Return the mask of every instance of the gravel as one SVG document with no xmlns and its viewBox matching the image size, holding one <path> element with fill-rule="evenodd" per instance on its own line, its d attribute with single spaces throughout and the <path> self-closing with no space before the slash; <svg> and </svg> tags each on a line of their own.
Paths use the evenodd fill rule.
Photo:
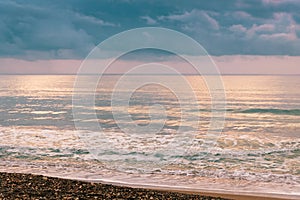
<svg viewBox="0 0 300 200">
<path fill-rule="evenodd" d="M 224 198 L 211 197 L 192 194 L 188 194 L 175 192 L 171 192 L 155 190 L 136 188 L 117 186 L 106 184 L 85 182 L 72 180 L 48 177 L 37 175 L 12 173 L 0 173 L 0 199 L 79 199 L 119 199 L 151 199 L 155 200 L 157 199 L 162 200 L 167 199 L 169 200 L 190 199 L 220 200 Z"/>
</svg>

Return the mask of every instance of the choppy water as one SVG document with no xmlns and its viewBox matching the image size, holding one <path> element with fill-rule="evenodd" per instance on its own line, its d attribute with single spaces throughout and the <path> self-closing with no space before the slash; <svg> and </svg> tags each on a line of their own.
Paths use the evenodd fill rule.
<svg viewBox="0 0 300 200">
<path fill-rule="evenodd" d="M 124 133 L 115 122 L 111 110 L 111 93 L 118 76 L 103 76 L 103 84 L 97 88 L 95 108 L 98 121 L 103 128 L 102 132 L 87 130 L 75 131 L 72 110 L 72 95 L 75 76 L 0 76 L 0 171 L 39 173 L 63 177 L 93 180 L 102 180 L 141 184 L 187 187 L 194 189 L 215 189 L 245 191 L 253 191 L 295 194 L 300 195 L 300 76 L 223 76 L 227 102 L 226 111 L 226 122 L 222 133 L 215 139 L 216 143 L 208 149 L 203 147 L 211 115 L 211 97 L 204 82 L 200 76 L 185 76 L 193 87 L 199 101 L 199 106 L 185 102 L 178 102 L 175 95 L 167 89 L 156 85 L 151 85 L 140 88 L 133 95 L 130 102 L 129 112 L 134 122 L 140 125 L 146 125 L 150 122 L 149 105 L 159 104 L 164 106 L 168 117 L 162 130 L 154 134 Z M 184 123 L 186 130 L 179 138 L 176 131 L 180 125 L 181 113 L 182 108 L 195 117 Z M 82 114 L 89 116 L 94 110 L 90 107 L 83 107 Z M 88 143 L 81 139 L 81 135 L 91 137 L 92 143 Z M 100 148 L 96 156 L 90 153 L 91 149 Z M 161 77 L 176 82 L 176 76 Z M 196 119 L 200 119 L 198 127 L 192 122 Z M 94 78 L 87 76 L 87 81 Z"/>
</svg>

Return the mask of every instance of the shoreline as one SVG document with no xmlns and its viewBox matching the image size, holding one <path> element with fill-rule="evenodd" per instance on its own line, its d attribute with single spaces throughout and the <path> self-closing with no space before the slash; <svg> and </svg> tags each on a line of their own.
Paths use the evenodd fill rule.
<svg viewBox="0 0 300 200">
<path fill-rule="evenodd" d="M 253 200 L 265 199 L 269 200 L 273 199 L 277 200 L 286 199 L 296 199 L 300 197 L 295 196 L 264 194 L 240 193 L 233 193 L 220 191 L 196 190 L 198 191 L 193 191 L 186 189 L 167 187 L 140 185 L 132 185 L 107 181 L 99 182 L 90 182 L 82 180 L 76 180 L 29 174 L 0 172 L 0 198 L 4 198 L 13 199 L 17 198 L 26 199 L 34 198 L 57 199 L 71 199 L 75 198 L 86 199 L 209 199 L 221 200 L 226 199 Z"/>
<path fill-rule="evenodd" d="M 179 193 L 188 194 L 201 195 L 212 197 L 218 197 L 226 199 L 250 200 L 261 200 L 259 199 L 266 200 L 296 200 L 300 199 L 299 195 L 286 194 L 268 193 L 243 192 L 242 191 L 236 192 L 232 191 L 220 190 L 197 189 L 183 188 L 171 187 L 158 185 L 156 186 L 150 185 L 144 184 L 146 185 L 129 184 L 131 183 L 112 181 L 98 181 L 93 183 L 109 184 L 117 186 L 126 187 L 137 189 L 137 188 L 142 189 L 146 189 L 158 191 L 162 191 Z M 91 182 L 93 181 L 78 179 L 77 180 L 85 182 Z"/>
</svg>

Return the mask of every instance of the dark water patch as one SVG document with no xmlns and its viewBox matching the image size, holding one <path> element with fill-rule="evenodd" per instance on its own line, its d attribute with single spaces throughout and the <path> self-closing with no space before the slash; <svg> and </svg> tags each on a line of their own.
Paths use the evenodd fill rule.
<svg viewBox="0 0 300 200">
<path fill-rule="evenodd" d="M 78 150 L 74 150 L 73 153 L 78 155 L 89 154 L 89 151 L 81 149 L 76 149 Z"/>
<path fill-rule="evenodd" d="M 287 115 L 300 116 L 300 109 L 283 109 L 259 108 L 251 108 L 249 109 L 226 109 L 225 111 L 230 113 L 230 112 L 235 113 L 256 114 L 268 114 L 283 115 Z M 225 112 L 221 108 L 220 110 L 206 109 L 191 109 L 188 111 L 193 112 L 209 112 L 207 113 L 216 112 Z"/>
<path fill-rule="evenodd" d="M 248 109 L 236 111 L 234 111 L 239 113 L 260 114 L 268 114 L 283 115 L 287 115 L 300 116 L 300 110 L 298 109 L 267 109 L 251 108 L 253 109 Z"/>
</svg>

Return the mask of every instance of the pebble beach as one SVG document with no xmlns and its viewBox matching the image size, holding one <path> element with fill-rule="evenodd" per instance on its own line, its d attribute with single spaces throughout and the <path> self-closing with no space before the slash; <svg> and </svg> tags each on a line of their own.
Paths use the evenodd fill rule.
<svg viewBox="0 0 300 200">
<path fill-rule="evenodd" d="M 205 196 L 197 194 L 189 194 L 177 192 L 172 192 L 155 190 L 136 188 L 125 187 L 99 183 L 94 183 L 71 180 L 49 177 L 38 175 L 11 173 L 0 173 L 0 199 L 154 199 L 152 200 L 158 199 L 162 200 L 166 199 L 170 200 L 187 199 L 222 200 L 225 198 Z"/>
</svg>

